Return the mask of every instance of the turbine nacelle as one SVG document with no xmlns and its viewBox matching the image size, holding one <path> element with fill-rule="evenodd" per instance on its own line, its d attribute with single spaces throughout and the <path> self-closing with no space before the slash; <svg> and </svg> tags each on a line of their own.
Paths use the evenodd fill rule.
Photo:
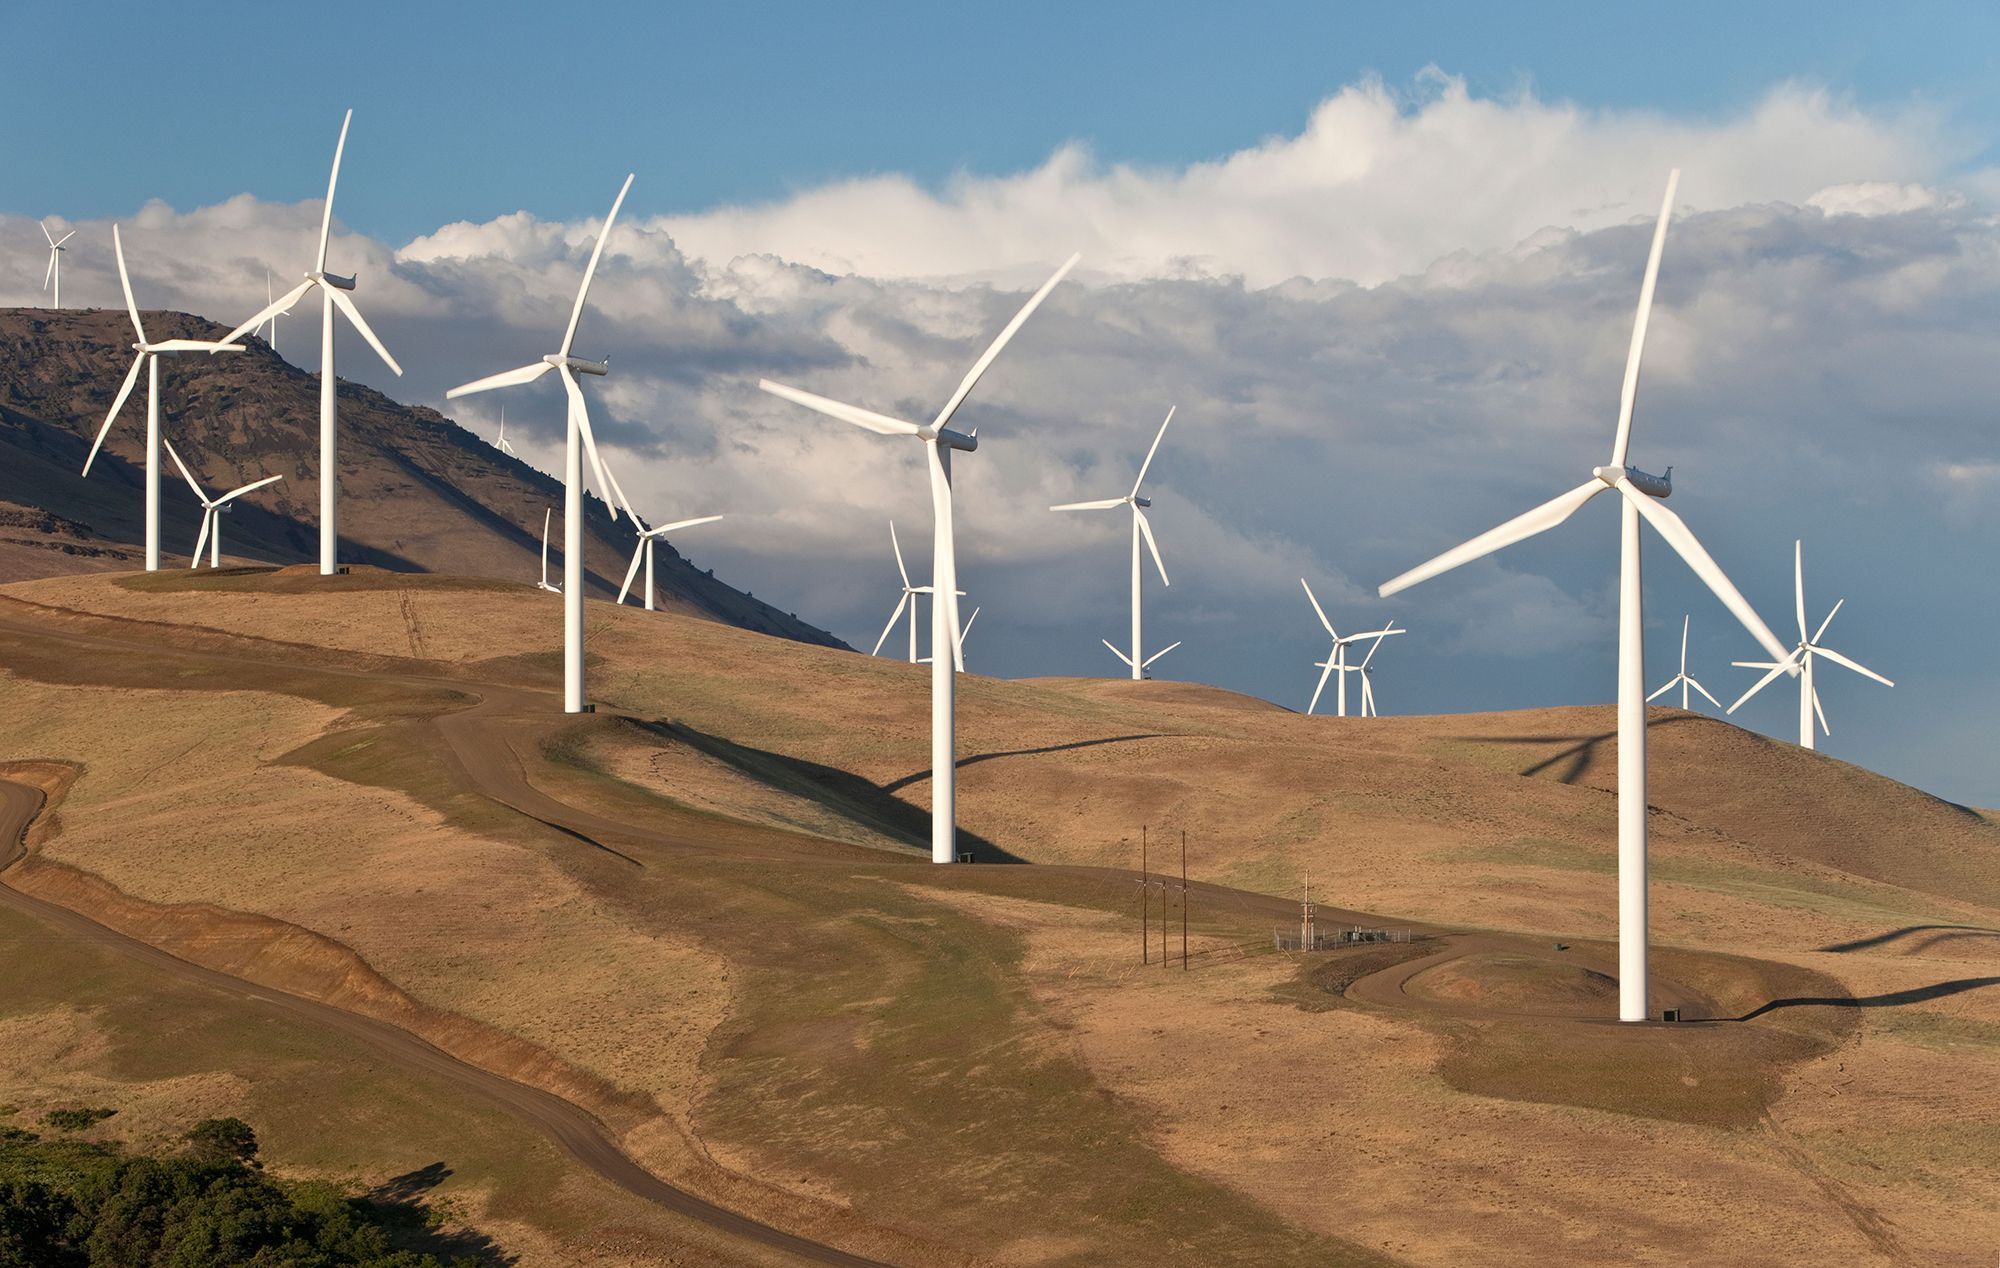
<svg viewBox="0 0 2000 1268">
<path fill-rule="evenodd" d="M 570 355 L 558 354 L 548 354 L 541 359 L 548 365 L 557 369 L 567 368 L 573 372 L 598 376 L 607 376 L 609 371 L 609 360 L 595 361 Z"/>
<path fill-rule="evenodd" d="M 923 427 L 916 433 L 925 440 L 934 440 L 943 447 L 966 452 L 975 452 L 979 446 L 976 435 L 961 434 L 949 428 L 935 428 Z"/>
<path fill-rule="evenodd" d="M 1664 499 L 1672 495 L 1671 466 L 1665 475 L 1656 476 L 1630 466 L 1620 467 L 1600 467 L 1593 468 L 1592 475 L 1608 487 L 1615 487 L 1620 479 L 1626 480 L 1639 491 L 1655 498 Z"/>
<path fill-rule="evenodd" d="M 307 281 L 323 284 L 342 291 L 352 291 L 356 289 L 357 280 L 355 276 L 342 276 L 322 270 L 314 270 L 303 275 Z"/>
</svg>

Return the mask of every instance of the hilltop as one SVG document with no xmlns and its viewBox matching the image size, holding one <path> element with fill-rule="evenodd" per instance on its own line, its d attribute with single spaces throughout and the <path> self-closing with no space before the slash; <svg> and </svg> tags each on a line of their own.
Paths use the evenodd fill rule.
<svg viewBox="0 0 2000 1268">
<path fill-rule="evenodd" d="M 0 581 L 141 566 L 145 384 L 127 402 L 90 479 L 80 478 L 81 464 L 132 359 L 130 322 L 122 310 L 0 310 Z M 474 436 L 432 409 L 402 405 L 363 385 L 342 381 L 338 387 L 342 559 L 390 569 L 532 581 L 538 574 L 544 510 L 556 508 L 550 568 L 560 567 L 560 482 Z M 234 556 L 286 564 L 317 559 L 318 378 L 290 364 L 253 336 L 242 354 L 166 358 L 162 373 L 164 433 L 201 480 L 224 489 L 277 473 L 286 479 L 240 499 L 226 526 L 225 549 Z M 834 636 L 727 585 L 664 542 L 656 553 L 656 583 L 664 608 L 798 641 L 839 646 Z M 586 567 L 592 594 L 613 597 L 631 557 L 630 525 L 612 522 L 602 500 L 587 496 Z M 178 472 L 163 458 L 162 543 L 166 560 L 180 565 L 193 545 L 200 512 Z M 144 313 L 151 337 L 219 339 L 227 329 L 181 312 Z"/>
</svg>

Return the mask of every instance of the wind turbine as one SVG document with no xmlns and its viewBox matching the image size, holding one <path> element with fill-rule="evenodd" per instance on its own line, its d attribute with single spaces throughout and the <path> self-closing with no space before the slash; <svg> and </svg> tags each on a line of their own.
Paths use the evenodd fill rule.
<svg viewBox="0 0 2000 1268">
<path fill-rule="evenodd" d="M 1390 626 L 1377 633 L 1374 641 L 1358 666 L 1352 667 L 1350 671 L 1359 675 L 1362 689 L 1362 716 L 1369 718 L 1379 717 L 1372 689 L 1372 661 L 1387 636 L 1404 633 L 1402 629 L 1395 628 L 1392 621 Z"/>
<path fill-rule="evenodd" d="M 200 532 L 188 566 L 193 569 L 199 565 L 204 545 L 208 545 L 211 569 L 219 568 L 221 531 L 220 515 L 232 509 L 226 504 L 247 493 L 283 479 L 282 474 L 266 477 L 213 498 L 209 498 L 169 441 L 164 443 L 167 451 L 203 508 Z"/>
<path fill-rule="evenodd" d="M 1142 653 L 1142 569 L 1140 547 L 1142 535 L 1164 584 L 1170 585 L 1156 542 L 1143 508 L 1152 506 L 1151 499 L 1139 495 L 1139 489 L 1175 412 L 1171 406 L 1143 462 L 1130 492 L 1123 497 L 1051 506 L 1051 511 L 1100 510 L 1129 506 L 1132 513 L 1131 558 L 1131 650 L 1129 656 L 1106 640 L 1102 640 L 1112 653 L 1127 665 L 1133 680 L 1141 680 L 1147 667 L 1181 644 L 1177 641 L 1149 658 Z"/>
<path fill-rule="evenodd" d="M 1688 672 L 1687 661 L 1689 630 L 1692 616 L 1684 616 L 1684 626 L 1681 647 L 1680 669 L 1676 676 L 1668 681 L 1646 698 L 1648 704 L 1677 685 L 1681 687 L 1681 707 L 1685 712 L 1690 706 L 1689 689 L 1696 691 L 1718 708 L 1723 706 L 1696 680 Z"/>
<path fill-rule="evenodd" d="M 645 575 L 643 607 L 648 611 L 656 610 L 656 601 L 654 562 L 655 543 L 669 532 L 718 521 L 724 516 L 716 515 L 688 519 L 648 529 L 635 513 L 631 513 L 639 534 L 634 554 L 618 598 L 618 603 L 623 604 L 643 561 Z"/>
<path fill-rule="evenodd" d="M 560 586 L 550 582 L 548 578 L 548 540 L 550 520 L 552 515 L 552 508 L 545 508 L 545 522 L 542 537 L 541 564 L 541 578 L 538 584 L 538 588 L 552 593 L 561 594 L 562 590 Z"/>
<path fill-rule="evenodd" d="M 1330 678 L 1339 673 L 1336 689 L 1337 716 L 1347 717 L 1347 674 L 1356 668 L 1347 664 L 1347 647 L 1364 639 L 1374 638 L 1378 647 L 1383 638 L 1405 632 L 1390 625 L 1385 628 L 1340 636 L 1330 621 L 1305 579 L 1301 577 L 1301 584 L 1315 612 L 1332 641 L 1327 660 L 1313 665 L 1323 670 L 1308 707 L 1308 715 L 1312 714 Z M 1364 677 L 1364 714 L 1372 698 Z M 1372 659 L 1375 647 L 1371 647 L 1367 657 Z"/>
<path fill-rule="evenodd" d="M 267 308 L 268 317 L 266 321 L 260 324 L 253 333 L 265 337 L 267 344 L 275 355 L 278 352 L 275 341 L 276 323 L 280 316 L 285 314 L 271 308 Z M 273 285 L 270 271 L 267 267 L 267 304 L 273 303 Z M 268 335 L 264 332 L 268 325 Z"/>
<path fill-rule="evenodd" d="M 1557 526 L 1599 493 L 1615 490 L 1621 501 L 1621 567 L 1618 678 L 1618 844 L 1619 1016 L 1625 1022 L 1647 1019 L 1647 797 L 1640 519 L 1648 520 L 1745 627 L 1777 659 L 1786 654 L 1776 638 L 1678 516 L 1660 501 L 1671 493 L 1671 472 L 1655 477 L 1628 465 L 1628 447 L 1646 330 L 1679 172 L 1670 173 L 1641 287 L 1621 394 L 1613 445 L 1607 465 L 1595 467 L 1585 483 L 1383 584 L 1378 592 L 1386 597 L 1441 573 Z"/>
<path fill-rule="evenodd" d="M 282 313 L 286 313 L 315 286 L 321 290 L 322 312 L 320 387 L 320 575 L 333 575 L 338 571 L 337 458 L 337 409 L 334 311 L 336 306 L 397 376 L 403 374 L 400 366 L 377 337 L 347 294 L 356 288 L 356 278 L 336 275 L 326 270 L 334 196 L 352 109 L 346 112 L 336 149 L 325 202 L 314 267 L 299 285 L 271 303 L 224 338 L 231 343 Z"/>
<path fill-rule="evenodd" d="M 923 426 L 761 379 L 760 389 L 878 434 L 917 438 L 925 447 L 934 518 L 932 647 L 957 647 L 958 632 L 955 546 L 950 465 L 952 450 L 976 451 L 976 434 L 960 434 L 946 426 L 986 370 L 1019 329 L 1081 257 L 1073 254 L 1032 296 L 973 365 L 931 423 Z M 955 670 L 953 660 L 932 657 L 932 854 L 934 864 L 955 863 Z"/>
<path fill-rule="evenodd" d="M 58 239 L 51 234 L 45 224 L 38 222 L 48 242 L 50 251 L 49 262 L 45 275 L 44 289 L 48 290 L 53 285 L 53 308 L 60 311 L 60 287 L 59 264 L 60 255 L 65 249 L 64 244 L 75 234 L 76 230 L 71 229 Z"/>
<path fill-rule="evenodd" d="M 1838 600 L 1815 632 L 1807 635 L 1805 598 L 1803 592 L 1802 543 L 1795 540 L 1795 609 L 1801 641 L 1790 653 L 1773 662 L 1731 662 L 1738 667 L 1763 669 L 1770 671 L 1728 708 L 1730 714 L 1781 674 L 1790 671 L 1798 673 L 1800 689 L 1799 718 L 1799 744 L 1808 751 L 1815 748 L 1814 718 L 1816 714 L 1821 728 L 1829 736 L 1830 730 L 1816 690 L 1814 661 L 1822 657 L 1891 688 L 1892 681 L 1834 650 L 1820 645 L 1820 639 L 1845 600 Z"/>
<path fill-rule="evenodd" d="M 972 613 L 966 620 L 963 627 L 958 631 L 954 649 L 954 666 L 957 672 L 963 673 L 965 668 L 963 656 L 964 645 L 981 609 L 976 606 Z M 926 654 L 914 663 L 930 664 L 932 657 Z M 960 592 L 961 598 L 965 592 Z"/>
<path fill-rule="evenodd" d="M 913 586 L 901 553 L 893 520 L 890 524 L 893 550 L 902 584 L 899 600 L 870 655 L 878 655 L 887 638 L 906 609 L 908 613 L 908 661 L 912 664 L 922 663 L 919 658 L 917 629 L 919 600 L 917 596 L 934 592 L 931 586 Z"/>
<path fill-rule="evenodd" d="M 114 247 L 125 303 L 138 340 L 132 345 L 137 354 L 117 394 L 81 471 L 86 478 L 110 429 L 134 387 L 143 366 L 147 374 L 148 390 L 145 495 L 145 570 L 156 571 L 160 568 L 160 395 L 158 358 L 162 355 L 184 352 L 241 352 L 242 348 L 231 343 L 181 339 L 152 342 L 147 339 L 133 295 L 124 259 L 119 225 L 113 224 Z"/>
<path fill-rule="evenodd" d="M 496 442 L 496 447 L 503 452 L 510 456 L 518 456 L 514 448 L 505 436 L 505 408 L 503 404 L 501 411 L 499 430 Z"/>
<path fill-rule="evenodd" d="M 620 208 L 634 178 L 628 174 L 596 239 L 558 351 L 526 365 L 455 387 L 446 392 L 448 400 L 483 391 L 534 382 L 553 369 L 559 373 L 568 399 L 565 477 L 564 638 L 564 693 L 566 713 L 584 712 L 583 592 L 584 588 L 584 486 L 581 462 L 586 453 L 614 523 L 618 517 L 618 504 L 626 500 L 599 456 L 576 374 L 608 375 L 608 361 L 598 362 L 571 355 L 589 287 Z"/>
</svg>

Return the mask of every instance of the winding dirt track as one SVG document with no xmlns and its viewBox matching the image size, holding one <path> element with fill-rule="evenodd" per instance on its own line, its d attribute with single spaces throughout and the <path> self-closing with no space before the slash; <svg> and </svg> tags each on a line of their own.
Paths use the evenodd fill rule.
<svg viewBox="0 0 2000 1268">
<path fill-rule="evenodd" d="M 282 1009 L 316 1025 L 367 1044 L 399 1067 L 447 1080 L 490 1101 L 514 1117 L 537 1128 L 585 1166 L 630 1193 L 710 1227 L 810 1263 L 886 1268 L 879 1262 L 799 1237 L 713 1204 L 664 1182 L 623 1153 L 600 1122 L 569 1101 L 469 1065 L 403 1030 L 297 996 L 200 967 L 99 924 L 67 908 L 26 895 L 6 884 L 0 871 L 0 904 L 88 943 L 114 950 L 172 977 Z M 23 853 L 23 836 L 45 800 L 41 790 L 0 778 L 0 870 L 12 864 Z"/>
</svg>

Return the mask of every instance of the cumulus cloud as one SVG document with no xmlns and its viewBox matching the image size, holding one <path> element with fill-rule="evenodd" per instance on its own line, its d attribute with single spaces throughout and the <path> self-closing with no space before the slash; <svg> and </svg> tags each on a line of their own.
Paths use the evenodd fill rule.
<svg viewBox="0 0 2000 1268">
<path fill-rule="evenodd" d="M 726 511 L 730 518 L 676 544 L 721 575 L 869 646 L 897 596 L 885 522 L 896 519 L 914 572 L 928 574 L 929 503 L 918 446 L 851 429 L 756 391 L 763 376 L 906 417 L 929 417 L 1034 284 L 1074 245 L 1089 254 L 989 373 L 960 417 L 983 441 L 958 467 L 965 586 L 985 609 L 968 651 L 974 668 L 1005 674 L 1114 672 L 1099 637 L 1123 641 L 1129 541 L 1122 515 L 1053 515 L 1050 503 L 1123 493 L 1168 404 L 1180 411 L 1147 484 L 1172 587 L 1147 581 L 1153 645 L 1188 640 L 1158 669 L 1303 705 L 1325 647 L 1297 579 L 1306 576 L 1343 629 L 1395 615 L 1412 629 L 1380 662 L 1376 687 L 1391 710 L 1513 706 L 1609 698 L 1617 526 L 1609 505 L 1592 505 L 1559 531 L 1382 603 L 1375 583 L 1572 485 L 1607 456 L 1638 279 L 1664 169 L 1683 166 L 1683 197 L 1661 274 L 1632 459 L 1651 470 L 1676 466 L 1675 506 L 1775 624 L 1785 624 L 1792 537 L 1806 537 L 1815 577 L 1848 597 L 1842 646 L 1900 681 L 1896 693 L 1829 699 L 1842 754 L 1991 805 L 2000 795 L 1979 756 L 1933 743 L 1928 724 L 1974 707 L 1945 677 L 2000 613 L 1987 589 L 1935 594 L 1932 575 L 1981 575 L 2000 540 L 1990 512 L 1999 464 L 1990 353 L 2000 335 L 2000 226 L 1952 185 L 1956 143 L 1924 115 L 1869 115 L 1819 91 L 1784 85 L 1739 117 L 1695 122 L 1469 94 L 1458 80 L 1432 76 L 1410 93 L 1362 82 L 1327 99 L 1300 133 L 1176 171 L 1127 169 L 1066 149 L 1029 174 L 964 178 L 937 193 L 892 176 L 803 192 L 782 204 L 620 224 L 595 284 L 577 350 L 614 366 L 586 389 L 626 488 L 653 519 Z M 443 407 L 446 387 L 553 351 L 597 227 L 518 214 L 443 227 L 399 248 L 339 232 L 331 267 L 362 275 L 357 300 L 409 371 L 400 382 L 343 332 L 341 371 L 402 398 Z M 232 324 L 262 305 L 265 268 L 282 284 L 309 264 L 319 207 L 243 197 L 186 212 L 151 203 L 125 224 L 141 304 L 189 308 Z M 1661 679 L 1684 612 L 1694 612 L 1696 671 L 1720 695 L 1746 640 L 1655 537 L 1647 542 L 1648 595 Z M 563 410 L 546 384 L 507 395 L 509 434 L 526 457 L 555 469 Z M 0 303 L 36 303 L 46 251 L 32 221 L 0 218 Z M 87 223 L 65 258 L 65 300 L 116 304 L 107 225 Z M 281 330 L 281 350 L 312 368 L 318 315 L 304 311 Z M 444 410 L 490 438 L 502 401 L 497 393 Z M 1784 735 L 1787 716 L 1749 716 Z"/>
</svg>

